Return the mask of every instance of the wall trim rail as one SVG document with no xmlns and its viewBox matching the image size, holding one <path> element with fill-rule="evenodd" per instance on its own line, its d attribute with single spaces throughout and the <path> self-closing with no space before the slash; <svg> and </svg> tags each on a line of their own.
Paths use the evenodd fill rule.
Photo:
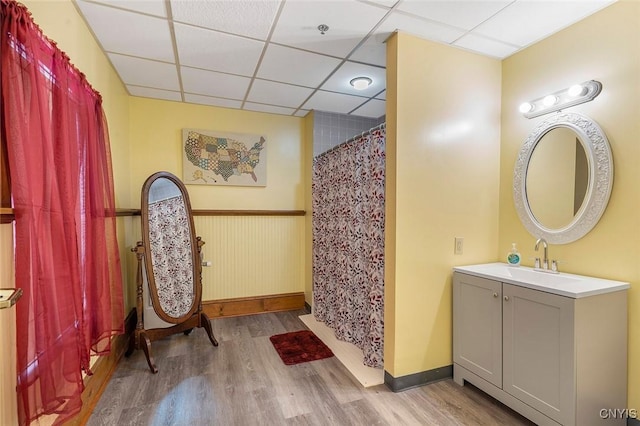
<svg viewBox="0 0 640 426">
<path fill-rule="evenodd" d="M 0 224 L 4 223 L 8 223 L 12 222 L 15 218 L 14 213 L 12 208 L 0 207 Z"/>
<path fill-rule="evenodd" d="M 219 210 L 193 209 L 191 213 L 195 216 L 306 216 L 306 210 Z M 0 223 L 9 223 L 16 219 L 12 208 L 4 208 L 0 208 Z M 116 217 L 141 216 L 141 209 L 124 209 L 118 208 L 116 211 Z"/>
<path fill-rule="evenodd" d="M 213 210 L 193 209 L 192 212 L 194 216 L 305 216 L 306 212 L 303 210 Z"/>
</svg>

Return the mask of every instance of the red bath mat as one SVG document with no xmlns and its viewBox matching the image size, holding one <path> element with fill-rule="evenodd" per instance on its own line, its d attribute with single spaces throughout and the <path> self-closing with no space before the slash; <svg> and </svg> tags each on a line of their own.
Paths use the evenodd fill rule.
<svg viewBox="0 0 640 426">
<path fill-rule="evenodd" d="M 272 343 L 285 365 L 290 365 L 327 358 L 332 357 L 333 353 L 314 333 L 309 330 L 301 330 L 303 331 L 292 332 L 271 336 L 270 339 Z"/>
</svg>

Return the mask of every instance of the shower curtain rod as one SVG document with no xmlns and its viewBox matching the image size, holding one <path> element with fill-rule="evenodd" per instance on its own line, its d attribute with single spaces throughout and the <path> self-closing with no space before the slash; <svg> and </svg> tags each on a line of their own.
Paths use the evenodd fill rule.
<svg viewBox="0 0 640 426">
<path fill-rule="evenodd" d="M 359 135 L 356 135 L 346 141 L 342 142 L 326 151 L 323 152 L 315 157 L 316 158 L 323 156 L 357 139 L 368 135 L 377 130 L 382 129 L 386 127 L 386 122 L 384 122 L 368 130 L 363 132 Z"/>
</svg>

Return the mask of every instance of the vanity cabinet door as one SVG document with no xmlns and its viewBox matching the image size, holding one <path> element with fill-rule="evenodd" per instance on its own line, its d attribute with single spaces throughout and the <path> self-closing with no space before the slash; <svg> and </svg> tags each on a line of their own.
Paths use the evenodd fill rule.
<svg viewBox="0 0 640 426">
<path fill-rule="evenodd" d="M 455 272 L 453 282 L 453 317 L 454 337 L 453 348 L 454 362 L 499 387 L 502 385 L 502 283 L 495 281 Z"/>
<path fill-rule="evenodd" d="M 503 390 L 561 424 L 572 424 L 575 412 L 574 299 L 503 283 L 503 316 L 504 320 L 503 375 Z"/>
</svg>

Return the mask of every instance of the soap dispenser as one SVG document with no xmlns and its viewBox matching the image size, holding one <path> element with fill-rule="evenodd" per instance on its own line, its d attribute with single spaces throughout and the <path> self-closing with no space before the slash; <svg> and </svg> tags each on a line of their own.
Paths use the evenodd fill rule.
<svg viewBox="0 0 640 426">
<path fill-rule="evenodd" d="M 507 263 L 511 266 L 519 266 L 521 257 L 516 247 L 516 243 L 512 243 L 512 247 L 510 252 L 508 253 L 507 258 Z"/>
</svg>

